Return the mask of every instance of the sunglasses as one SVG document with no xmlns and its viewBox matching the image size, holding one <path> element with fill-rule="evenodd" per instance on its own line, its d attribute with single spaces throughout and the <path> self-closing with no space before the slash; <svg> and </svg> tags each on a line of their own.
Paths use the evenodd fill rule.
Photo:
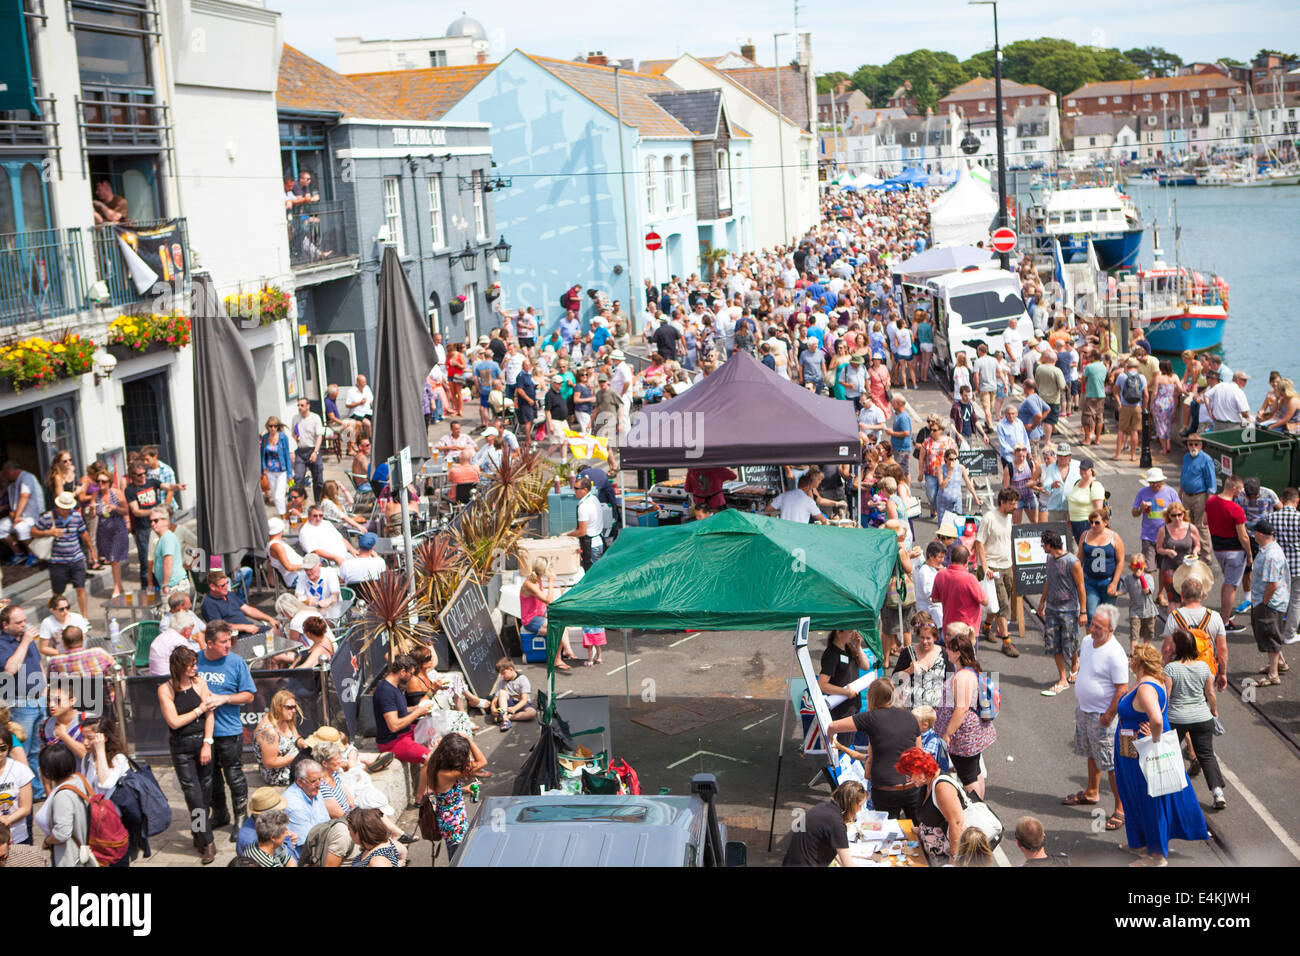
<svg viewBox="0 0 1300 956">
<path fill-rule="evenodd" d="M 54 609 L 57 613 L 57 611 L 66 611 L 70 609 L 70 604 L 64 604 L 55 607 Z"/>
<path fill-rule="evenodd" d="M 297 711 L 297 704 L 286 704 L 283 709 L 288 712 Z"/>
<path fill-rule="evenodd" d="M 1101 520 L 1091 520 L 1090 523 L 1092 525 L 1101 525 L 1105 523 Z"/>
</svg>

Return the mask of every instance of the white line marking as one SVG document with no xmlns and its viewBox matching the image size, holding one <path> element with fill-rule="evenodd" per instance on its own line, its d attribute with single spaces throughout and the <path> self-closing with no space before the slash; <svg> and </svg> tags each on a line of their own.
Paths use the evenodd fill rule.
<svg viewBox="0 0 1300 956">
<path fill-rule="evenodd" d="M 565 691 L 562 693 L 557 695 L 556 699 L 562 699 L 568 696 L 574 692 L 570 689 Z"/>
<path fill-rule="evenodd" d="M 768 720 L 773 719 L 778 715 L 775 714 L 770 714 L 744 727 L 741 730 L 746 731 Z"/>
<path fill-rule="evenodd" d="M 691 760 L 696 757 L 703 756 L 707 756 L 714 757 L 748 765 L 749 761 L 713 752 L 699 750 L 669 765 L 666 769 L 672 769 Z"/>
<path fill-rule="evenodd" d="M 621 665 L 608 672 L 607 671 L 607 676 L 611 676 L 640 662 L 640 658 L 632 660 L 625 665 Z"/>
<path fill-rule="evenodd" d="M 693 639 L 699 635 L 697 634 L 691 634 L 669 645 L 670 648 L 675 647 L 688 641 Z"/>
<path fill-rule="evenodd" d="M 1300 847 L 1291 837 L 1276 818 L 1272 815 L 1264 805 L 1220 759 L 1219 766 L 1227 782 L 1240 792 L 1245 800 L 1263 821 L 1276 835 L 1281 843 L 1296 859 L 1300 861 Z"/>
<path fill-rule="evenodd" d="M 993 856 L 999 867 L 1011 867 L 1012 865 L 1002 848 L 1000 843 L 993 851 Z"/>
</svg>

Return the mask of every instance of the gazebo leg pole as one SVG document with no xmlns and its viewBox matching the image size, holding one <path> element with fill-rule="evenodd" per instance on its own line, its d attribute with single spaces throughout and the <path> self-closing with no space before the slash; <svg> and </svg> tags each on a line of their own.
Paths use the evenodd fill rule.
<svg viewBox="0 0 1300 956">
<path fill-rule="evenodd" d="M 779 790 L 783 760 L 784 747 L 788 716 L 791 705 L 788 680 L 783 704 L 781 725 L 778 746 L 778 763 L 774 787 L 772 808 L 769 832 L 768 852 L 772 852 L 776 811 L 779 797 Z M 794 661 L 792 657 L 790 672 L 790 678 L 793 679 L 794 669 Z"/>
<path fill-rule="evenodd" d="M 625 680 L 625 707 L 630 710 L 630 693 L 629 658 L 627 632 L 627 628 L 621 628 L 624 646 L 624 654 L 625 662 L 624 666 Z"/>
</svg>

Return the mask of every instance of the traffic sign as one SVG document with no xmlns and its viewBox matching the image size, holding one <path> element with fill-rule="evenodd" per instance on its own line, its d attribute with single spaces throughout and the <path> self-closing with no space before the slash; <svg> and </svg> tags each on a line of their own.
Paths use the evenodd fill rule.
<svg viewBox="0 0 1300 956">
<path fill-rule="evenodd" d="M 649 231 L 645 236 L 645 246 L 648 251 L 656 251 L 662 248 L 662 239 L 660 235 L 653 231 Z"/>
<path fill-rule="evenodd" d="M 1003 254 L 1008 253 L 1014 250 L 1017 242 L 1017 237 L 1015 231 L 1008 227 L 1002 227 L 991 233 L 991 244 L 993 249 L 998 253 Z"/>
</svg>

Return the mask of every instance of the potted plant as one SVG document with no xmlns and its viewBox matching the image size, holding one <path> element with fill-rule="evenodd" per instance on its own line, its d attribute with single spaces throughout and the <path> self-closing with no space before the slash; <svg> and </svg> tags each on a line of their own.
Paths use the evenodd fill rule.
<svg viewBox="0 0 1300 956">
<path fill-rule="evenodd" d="M 289 293 L 278 287 L 267 285 L 255 292 L 228 295 L 223 299 L 227 314 L 234 320 L 266 327 L 275 321 L 283 320 L 288 317 L 291 297 Z"/>
<path fill-rule="evenodd" d="M 0 378 L 16 392 L 26 388 L 41 387 L 59 380 L 83 374 L 92 370 L 95 342 L 66 331 L 59 339 L 51 340 L 35 336 L 24 339 L 16 339 L 0 346 Z"/>
<path fill-rule="evenodd" d="M 111 321 L 108 332 L 108 350 L 118 358 L 127 357 L 166 348 L 177 351 L 190 343 L 190 323 L 187 317 L 176 314 L 147 314 L 143 315 L 123 315 Z"/>
<path fill-rule="evenodd" d="M 430 609 L 422 600 L 418 588 L 414 600 L 409 592 L 409 577 L 400 571 L 388 570 L 375 579 L 358 584 L 356 589 L 359 600 L 366 605 L 356 624 L 356 632 L 360 637 L 354 653 L 361 660 L 373 640 L 387 637 L 389 662 L 399 654 L 408 653 L 419 643 L 426 643 L 434 638 L 435 628 L 429 623 Z M 416 622 L 411 624 L 412 612 L 416 614 Z"/>
<path fill-rule="evenodd" d="M 704 264 L 706 273 L 705 281 L 711 281 L 716 267 L 725 260 L 728 255 L 728 249 L 717 247 L 702 253 L 701 258 Z"/>
<path fill-rule="evenodd" d="M 467 296 L 463 294 L 459 294 L 451 299 L 449 303 L 450 311 L 454 314 L 459 314 L 464 310 L 467 300 Z"/>
<path fill-rule="evenodd" d="M 485 290 L 485 299 L 489 302 L 494 301 L 500 297 L 501 293 L 501 287 L 499 283 L 494 282 Z"/>
</svg>

